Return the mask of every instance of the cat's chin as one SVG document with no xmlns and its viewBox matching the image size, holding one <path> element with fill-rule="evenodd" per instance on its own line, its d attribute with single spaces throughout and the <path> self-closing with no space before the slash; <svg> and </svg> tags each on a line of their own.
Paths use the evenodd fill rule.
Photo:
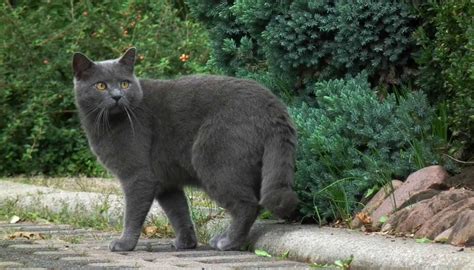
<svg viewBox="0 0 474 270">
<path fill-rule="evenodd" d="M 124 112 L 124 109 L 122 107 L 117 104 L 114 105 L 108 108 L 108 110 L 110 114 L 118 114 Z"/>
</svg>

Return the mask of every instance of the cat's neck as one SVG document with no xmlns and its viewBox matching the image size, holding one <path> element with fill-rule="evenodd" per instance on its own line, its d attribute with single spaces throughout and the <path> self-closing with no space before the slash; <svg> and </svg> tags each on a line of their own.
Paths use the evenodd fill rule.
<svg viewBox="0 0 474 270">
<path fill-rule="evenodd" d="M 131 125 L 126 121 L 130 121 L 126 112 L 124 111 L 112 113 L 106 110 L 99 110 L 86 114 L 80 110 L 80 116 L 81 122 L 85 130 L 89 136 L 94 137 L 102 137 L 113 133 L 118 129 L 123 129 L 126 124 Z"/>
</svg>

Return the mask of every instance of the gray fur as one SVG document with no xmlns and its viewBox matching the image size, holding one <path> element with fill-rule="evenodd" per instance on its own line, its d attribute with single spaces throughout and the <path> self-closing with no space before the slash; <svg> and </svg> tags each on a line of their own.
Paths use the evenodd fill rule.
<svg viewBox="0 0 474 270">
<path fill-rule="evenodd" d="M 292 188 L 296 135 L 285 106 L 269 91 L 254 81 L 220 76 L 189 76 L 174 80 L 138 80 L 133 73 L 135 49 L 131 48 L 119 59 L 100 62 L 93 62 L 80 53 L 75 54 L 73 60 L 75 94 L 81 122 L 86 133 L 92 150 L 107 169 L 119 179 L 125 194 L 126 203 L 124 231 L 120 239 L 114 241 L 109 245 L 112 251 L 132 250 L 137 243 L 144 220 L 154 199 L 158 200 L 168 217 L 176 233 L 175 247 L 179 249 L 194 248 L 197 242 L 183 187 L 189 184 L 200 187 L 221 206 L 229 211 L 233 220 L 225 233 L 215 236 L 210 242 L 212 247 L 222 250 L 240 249 L 245 242 L 249 231 L 262 205 L 280 217 L 288 216 L 295 210 L 298 199 Z M 109 88 L 102 92 L 95 88 L 96 82 L 106 82 Z M 118 86 L 122 80 L 130 81 L 130 88 L 125 91 Z"/>
</svg>

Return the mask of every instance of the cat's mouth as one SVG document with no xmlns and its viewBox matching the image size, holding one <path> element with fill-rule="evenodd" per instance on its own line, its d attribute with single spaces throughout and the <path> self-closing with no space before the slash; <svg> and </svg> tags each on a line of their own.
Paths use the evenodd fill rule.
<svg viewBox="0 0 474 270">
<path fill-rule="evenodd" d="M 130 114 L 131 110 L 133 113 L 133 110 L 130 105 L 130 103 L 126 100 L 121 100 L 123 99 L 119 100 L 110 104 L 109 105 L 107 109 L 110 115 L 118 114 Z"/>
<path fill-rule="evenodd" d="M 124 105 L 120 104 L 118 101 L 110 105 L 108 109 L 110 113 L 115 114 L 115 113 L 119 113 L 124 111 Z"/>
</svg>

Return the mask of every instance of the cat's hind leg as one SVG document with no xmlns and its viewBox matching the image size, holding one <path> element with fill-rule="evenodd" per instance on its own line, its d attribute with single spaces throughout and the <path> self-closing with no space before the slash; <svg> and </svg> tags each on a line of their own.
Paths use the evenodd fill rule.
<svg viewBox="0 0 474 270">
<path fill-rule="evenodd" d="M 176 249 L 191 249 L 197 247 L 197 240 L 193 224 L 190 215 L 187 200 L 182 189 L 170 189 L 157 194 L 156 198 L 169 219 L 176 235 L 174 245 Z"/>
<path fill-rule="evenodd" d="M 221 250 L 238 250 L 246 243 L 248 234 L 259 212 L 259 200 L 261 184 L 261 159 L 263 152 L 263 144 L 256 128 L 245 121 L 235 121 L 233 115 L 219 114 L 202 125 L 193 145 L 192 154 L 192 164 L 200 181 L 202 186 L 209 196 L 230 213 L 232 219 L 229 228 L 222 234 L 214 237 L 210 242 L 211 247 Z"/>
<path fill-rule="evenodd" d="M 213 248 L 221 250 L 238 250 L 242 249 L 245 245 L 247 241 L 247 237 L 252 226 L 258 214 L 259 206 L 255 204 L 237 203 L 233 209 L 229 210 L 231 215 L 232 219 L 231 223 L 227 230 L 223 233 L 215 236 L 211 239 L 209 243 Z"/>
<path fill-rule="evenodd" d="M 218 203 L 222 207 L 229 211 L 231 218 L 231 223 L 225 232 L 212 238 L 209 243 L 213 248 L 221 250 L 240 250 L 246 243 L 248 234 L 252 226 L 258 215 L 260 207 L 253 187 L 243 184 L 240 177 L 251 177 L 251 175 L 235 172 L 234 168 L 221 168 L 209 174 L 209 178 L 203 179 L 203 185 L 208 195 Z"/>
</svg>

